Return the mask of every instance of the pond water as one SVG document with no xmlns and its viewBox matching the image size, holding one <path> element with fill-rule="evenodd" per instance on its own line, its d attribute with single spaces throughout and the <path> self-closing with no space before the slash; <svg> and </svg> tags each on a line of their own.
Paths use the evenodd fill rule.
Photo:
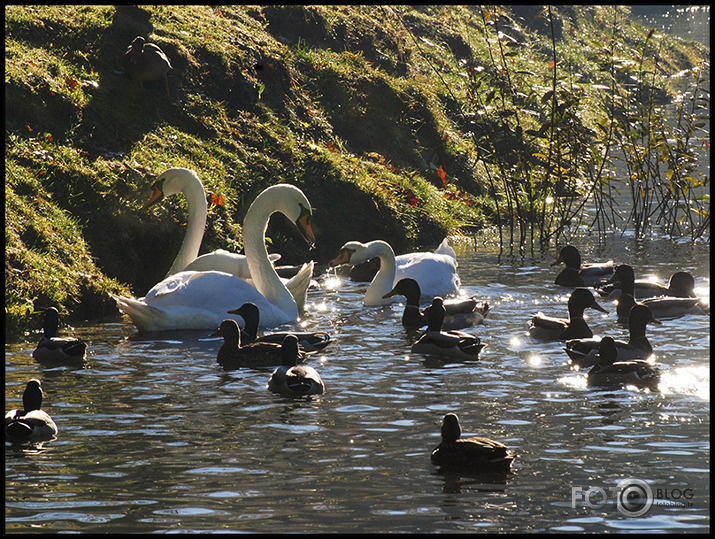
<svg viewBox="0 0 715 539">
<path fill-rule="evenodd" d="M 6 344 L 6 410 L 20 406 L 24 384 L 33 376 L 41 379 L 46 392 L 44 407 L 58 424 L 58 439 L 34 446 L 6 446 L 5 523 L 6 532 L 480 532 L 707 532 L 710 527 L 710 316 L 689 316 L 648 329 L 663 374 L 658 392 L 587 388 L 584 373 L 571 371 L 559 343 L 536 343 L 525 334 L 530 316 L 538 311 L 563 317 L 569 290 L 554 286 L 556 251 L 524 259 L 500 257 L 497 245 L 479 238 L 456 244 L 464 294 L 478 294 L 493 306 L 486 325 L 470 330 L 488 344 L 477 362 L 444 362 L 409 353 L 411 338 L 399 323 L 403 304 L 366 308 L 360 303 L 366 286 L 332 274 L 316 275 L 317 285 L 310 289 L 305 327 L 330 331 L 333 343 L 309 362 L 320 372 L 328 390 L 317 398 L 291 400 L 269 393 L 265 386 L 272 369 L 225 371 L 215 361 L 221 342 L 202 332 L 170 332 L 145 338 L 124 321 L 75 328 L 74 333 L 91 343 L 84 367 L 44 367 L 30 357 L 35 343 Z M 678 244 L 667 240 L 639 241 L 610 234 L 599 241 L 588 237 L 575 240 L 587 261 L 612 259 L 633 264 L 639 278 L 666 278 L 678 269 L 694 273 L 698 293 L 709 298 L 709 245 Z M 465 436 L 484 435 L 504 442 L 518 454 L 510 474 L 465 476 L 439 474 L 428 455 L 439 442 L 441 418 L 449 411 L 459 414 Z M 623 479 L 646 481 L 655 495 L 653 507 L 643 516 L 633 518 L 617 510 L 613 490 Z M 590 311 L 588 321 L 596 334 L 627 338 L 627 330 L 614 320 L 615 305 L 604 300 L 608 315 Z M 581 495 L 605 491 L 608 500 L 584 506 Z"/>
</svg>

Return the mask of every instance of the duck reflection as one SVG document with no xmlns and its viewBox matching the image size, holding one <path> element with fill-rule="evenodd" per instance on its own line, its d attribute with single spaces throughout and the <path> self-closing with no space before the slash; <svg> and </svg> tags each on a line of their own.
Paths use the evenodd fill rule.
<svg viewBox="0 0 715 539">
<path fill-rule="evenodd" d="M 442 491 L 446 494 L 454 494 L 461 493 L 463 488 L 466 490 L 484 492 L 498 492 L 507 490 L 507 481 L 515 475 L 513 471 L 503 470 L 477 471 L 460 471 L 439 469 L 435 473 L 442 476 L 444 482 Z"/>
</svg>

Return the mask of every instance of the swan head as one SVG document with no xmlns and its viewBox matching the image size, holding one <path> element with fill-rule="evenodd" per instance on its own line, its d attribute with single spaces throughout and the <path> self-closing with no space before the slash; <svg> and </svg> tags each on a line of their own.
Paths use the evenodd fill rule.
<svg viewBox="0 0 715 539">
<path fill-rule="evenodd" d="M 315 237 L 312 228 L 312 209 L 310 203 L 305 195 L 298 187 L 288 184 L 279 184 L 269 187 L 259 194 L 251 205 L 246 215 L 246 221 L 252 213 L 257 215 L 269 208 L 269 212 L 278 211 L 282 213 L 295 224 L 303 237 L 311 246 L 315 243 Z"/>
<path fill-rule="evenodd" d="M 199 178 L 193 170 L 177 167 L 166 170 L 160 174 L 152 185 L 152 194 L 148 201 L 143 205 L 142 209 L 145 209 L 161 201 L 166 197 L 183 192 L 188 182 L 200 182 Z"/>
<path fill-rule="evenodd" d="M 340 249 L 337 256 L 328 264 L 332 267 L 347 264 L 354 266 L 363 263 L 370 259 L 374 255 L 370 255 L 366 245 L 356 241 L 351 241 L 344 244 Z"/>
<path fill-rule="evenodd" d="M 301 234 L 308 244 L 312 247 L 315 243 L 315 237 L 312 228 L 312 212 L 309 204 L 305 205 L 299 202 L 300 214 L 295 223 Z"/>
</svg>

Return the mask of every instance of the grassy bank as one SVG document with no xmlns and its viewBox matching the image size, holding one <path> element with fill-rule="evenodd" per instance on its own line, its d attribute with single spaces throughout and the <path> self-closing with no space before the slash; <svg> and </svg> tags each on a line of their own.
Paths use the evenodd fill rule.
<svg viewBox="0 0 715 539">
<path fill-rule="evenodd" d="M 184 236 L 186 201 L 175 196 L 149 211 L 140 211 L 154 176 L 175 165 L 195 169 L 209 193 L 223 196 L 223 204 L 211 204 L 201 253 L 219 248 L 240 251 L 242 217 L 256 194 L 269 185 L 286 181 L 302 188 L 314 207 L 317 249 L 307 254 L 291 228 L 278 218 L 269 227 L 271 250 L 282 253 L 285 263 L 299 263 L 309 256 L 324 264 L 346 240 L 387 239 L 398 253 L 419 247 L 434 248 L 446 233 L 466 232 L 490 225 L 501 208 L 489 196 L 489 179 L 475 164 L 480 151 L 475 125 L 484 133 L 497 123 L 489 114 L 469 117 L 470 66 L 492 66 L 488 23 L 501 22 L 513 72 L 527 72 L 545 84 L 550 80 L 552 34 L 559 45 L 559 55 L 585 88 L 599 77 L 597 51 L 613 18 L 612 7 L 557 8 L 553 28 L 535 6 L 492 8 L 487 17 L 476 7 L 448 6 L 7 6 L 5 16 L 6 339 L 40 326 L 40 312 L 49 305 L 58 305 L 65 321 L 119 315 L 107 291 L 142 295 L 165 274 Z M 119 72 L 122 53 L 137 34 L 161 46 L 172 61 L 169 99 L 159 84 L 138 88 Z M 694 44 L 662 37 L 666 44 L 659 67 L 665 75 L 695 66 L 708 51 Z M 643 42 L 645 29 L 622 22 L 623 55 Z M 584 125 L 593 126 L 599 119 L 586 105 L 580 111 Z M 498 91 L 501 79 L 495 75 L 483 92 Z"/>
</svg>

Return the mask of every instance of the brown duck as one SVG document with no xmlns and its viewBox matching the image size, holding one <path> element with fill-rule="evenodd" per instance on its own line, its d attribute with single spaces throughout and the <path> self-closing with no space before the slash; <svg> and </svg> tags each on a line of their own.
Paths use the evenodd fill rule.
<svg viewBox="0 0 715 539">
<path fill-rule="evenodd" d="M 169 91 L 167 74 L 172 67 L 169 59 L 159 46 L 152 43 L 147 43 L 144 37 L 138 35 L 126 50 L 122 59 L 122 65 L 127 75 L 142 88 L 144 83 L 159 80 L 164 82 L 167 97 L 169 97 Z"/>
<path fill-rule="evenodd" d="M 431 461 L 434 465 L 444 468 L 473 469 L 491 470 L 509 468 L 516 455 L 508 450 L 506 445 L 488 438 L 476 437 L 461 439 L 461 428 L 457 414 L 449 413 L 444 417 L 441 429 L 442 442 L 434 449 L 431 455 Z"/>
</svg>

